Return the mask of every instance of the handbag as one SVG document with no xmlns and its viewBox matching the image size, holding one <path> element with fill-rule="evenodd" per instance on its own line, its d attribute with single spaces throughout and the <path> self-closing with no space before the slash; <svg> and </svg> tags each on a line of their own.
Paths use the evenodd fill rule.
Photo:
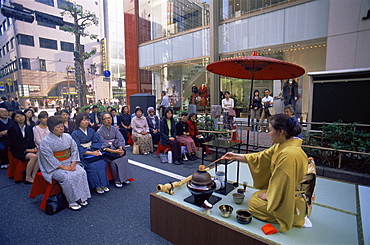
<svg viewBox="0 0 370 245">
<path fill-rule="evenodd" d="M 230 108 L 228 111 L 228 116 L 235 117 L 236 115 L 236 113 L 234 109 Z"/>
<path fill-rule="evenodd" d="M 161 163 L 168 163 L 168 157 L 166 153 L 167 151 L 168 150 L 164 151 L 165 152 L 160 154 Z"/>
<path fill-rule="evenodd" d="M 61 192 L 49 197 L 46 202 L 46 208 L 45 210 L 46 214 L 51 215 L 52 215 L 68 207 L 69 205 L 63 192 Z M 55 185 L 59 185 L 59 183 L 55 183 L 52 187 L 50 193 L 52 193 L 52 191 Z"/>
<path fill-rule="evenodd" d="M 116 159 L 122 157 L 119 155 L 115 153 L 109 152 L 105 152 L 103 153 L 103 157 L 104 161 L 106 158 L 108 161 L 112 161 Z M 123 155 L 122 156 L 124 156 L 126 155 L 126 153 Z"/>
<path fill-rule="evenodd" d="M 86 155 L 88 156 L 84 156 L 84 160 L 89 163 L 92 163 L 96 161 L 101 160 L 103 159 L 103 155 L 96 156 L 92 155 Z"/>
<path fill-rule="evenodd" d="M 137 155 L 140 154 L 139 147 L 139 145 L 135 143 L 134 142 L 133 149 L 133 154 Z"/>
</svg>

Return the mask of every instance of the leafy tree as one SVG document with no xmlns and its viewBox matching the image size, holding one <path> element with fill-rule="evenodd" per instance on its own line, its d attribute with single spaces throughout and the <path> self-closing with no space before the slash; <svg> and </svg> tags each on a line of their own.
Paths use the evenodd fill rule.
<svg viewBox="0 0 370 245">
<path fill-rule="evenodd" d="M 90 37 L 90 39 L 97 39 L 97 35 L 88 32 L 87 28 L 93 25 L 98 26 L 99 21 L 96 15 L 88 10 L 83 10 L 82 6 L 81 6 L 74 2 L 67 0 L 68 3 L 62 7 L 63 11 L 61 12 L 61 16 L 68 16 L 73 18 L 74 24 L 66 24 L 60 29 L 68 32 L 75 36 L 75 50 L 74 54 L 75 58 L 76 84 L 79 91 L 79 103 L 81 108 L 87 104 L 86 98 L 87 92 L 86 79 L 84 65 L 85 60 L 96 54 L 96 49 L 92 48 L 90 52 L 83 52 L 81 42 L 81 37 Z"/>
</svg>

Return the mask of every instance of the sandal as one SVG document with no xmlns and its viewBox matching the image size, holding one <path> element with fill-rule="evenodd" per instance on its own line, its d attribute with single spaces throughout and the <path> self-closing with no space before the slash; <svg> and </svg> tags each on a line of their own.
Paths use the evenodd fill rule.
<svg viewBox="0 0 370 245">
<path fill-rule="evenodd" d="M 73 211 L 77 211 L 77 210 L 81 209 L 81 205 L 80 205 L 76 203 L 71 203 L 73 204 L 69 204 L 69 208 L 73 210 Z"/>
</svg>

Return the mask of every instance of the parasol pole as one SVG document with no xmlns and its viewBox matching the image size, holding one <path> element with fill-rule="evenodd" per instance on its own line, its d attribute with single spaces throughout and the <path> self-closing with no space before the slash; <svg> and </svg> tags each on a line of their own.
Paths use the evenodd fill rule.
<svg viewBox="0 0 370 245">
<path fill-rule="evenodd" d="M 250 132 L 250 128 L 251 112 L 252 101 L 253 102 L 252 96 L 254 96 L 253 93 L 254 74 L 253 72 L 252 74 L 251 82 L 250 97 L 250 101 L 248 114 L 247 131 L 247 140 L 246 153 L 249 153 L 249 146 Z"/>
</svg>

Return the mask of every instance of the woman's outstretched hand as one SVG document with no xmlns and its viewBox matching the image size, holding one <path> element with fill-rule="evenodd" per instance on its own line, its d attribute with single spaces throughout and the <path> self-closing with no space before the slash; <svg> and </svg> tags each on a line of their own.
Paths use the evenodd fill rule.
<svg viewBox="0 0 370 245">
<path fill-rule="evenodd" d="M 231 152 L 229 152 L 227 153 L 221 157 L 221 159 L 232 160 L 234 160 L 246 162 L 246 158 L 245 158 L 244 154 L 239 154 Z"/>
<path fill-rule="evenodd" d="M 229 152 L 222 156 L 222 159 L 233 160 L 235 160 L 235 156 L 237 155 L 231 152 Z"/>
</svg>

